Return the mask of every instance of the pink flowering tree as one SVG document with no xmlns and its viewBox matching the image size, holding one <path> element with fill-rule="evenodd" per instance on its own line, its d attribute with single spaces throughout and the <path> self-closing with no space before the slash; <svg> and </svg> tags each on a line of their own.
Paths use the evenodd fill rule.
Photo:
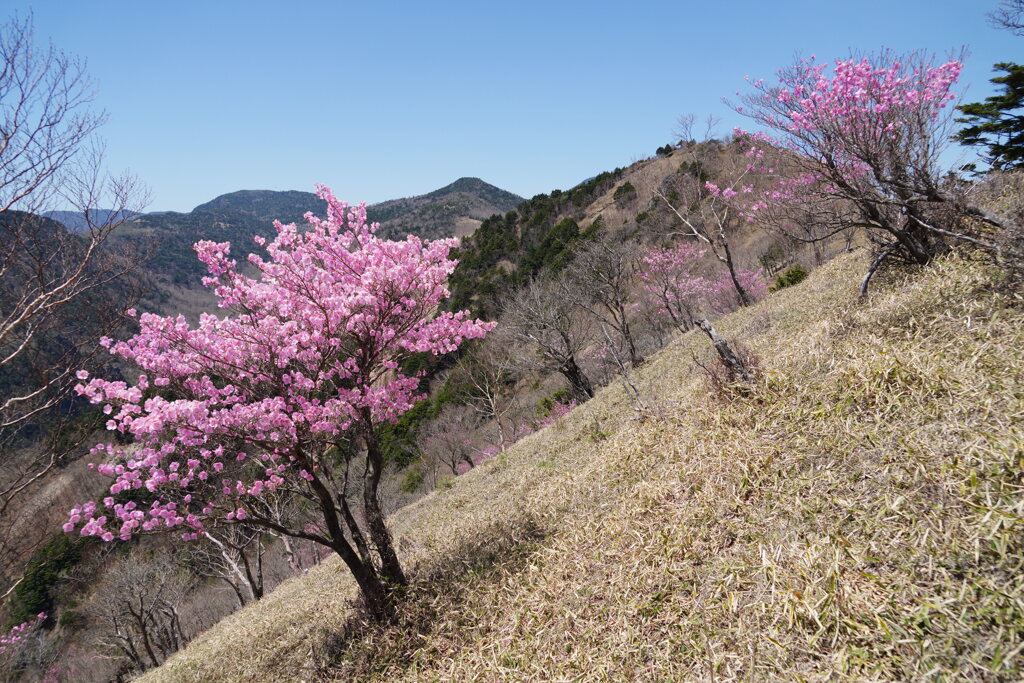
<svg viewBox="0 0 1024 683">
<path fill-rule="evenodd" d="M 706 250 L 691 242 L 682 242 L 672 247 L 651 249 L 642 258 L 643 266 L 640 275 L 646 300 L 653 302 L 659 316 L 671 321 L 672 325 L 684 332 L 692 328 L 702 302 L 707 297 L 710 284 L 707 279 L 697 273 L 697 267 Z"/>
<path fill-rule="evenodd" d="M 18 675 L 16 661 L 20 652 L 27 646 L 32 636 L 41 628 L 47 617 L 47 613 L 39 613 L 34 620 L 21 623 L 4 632 L 0 632 L 0 672 L 8 672 L 15 679 Z M 5 676 L 3 680 L 8 680 Z"/>
<path fill-rule="evenodd" d="M 735 310 L 744 305 L 733 282 L 733 274 L 726 272 L 721 272 L 718 277 L 709 281 L 706 303 L 709 310 L 718 314 L 724 314 Z M 757 300 L 765 296 L 768 291 L 767 283 L 761 270 L 745 269 L 736 269 L 735 276 L 748 298 L 748 302 Z"/>
<path fill-rule="evenodd" d="M 646 299 L 655 305 L 656 313 L 681 331 L 687 331 L 696 325 L 698 318 L 713 313 L 722 315 L 745 304 L 738 292 L 743 290 L 748 303 L 767 294 L 767 286 L 760 272 L 746 269 L 736 269 L 734 274 L 724 270 L 716 277 L 709 277 L 699 274 L 701 259 L 706 255 L 706 249 L 693 242 L 681 242 L 671 247 L 650 249 L 642 258 L 643 267 L 640 274 Z M 741 285 L 739 291 L 733 283 L 734 276 Z"/>
<path fill-rule="evenodd" d="M 928 263 L 947 240 L 960 239 L 991 247 L 978 237 L 978 226 L 999 227 L 999 221 L 967 203 L 961 184 L 950 178 L 940 158 L 951 137 L 954 89 L 963 65 L 958 57 L 934 66 L 928 54 L 917 52 L 902 56 L 885 50 L 878 54 L 827 64 L 805 59 L 779 71 L 776 84 L 758 80 L 735 108 L 772 135 L 739 133 L 759 156 L 765 149 L 774 148 L 786 169 L 783 174 L 754 162 L 748 167 L 778 179 L 759 189 L 756 197 L 745 202 L 744 213 L 748 219 L 792 229 L 796 217 L 818 223 L 823 228 L 813 239 L 823 239 L 852 227 L 863 228 L 876 247 L 876 256 L 864 281 L 862 291 L 879 265 L 891 257 L 918 264 Z"/>
<path fill-rule="evenodd" d="M 213 527 L 242 522 L 331 548 L 351 570 L 369 612 L 380 619 L 390 614 L 395 588 L 407 584 L 377 494 L 385 465 L 376 428 L 406 412 L 417 398 L 417 378 L 404 375 L 399 362 L 413 352 L 452 352 L 466 339 L 482 337 L 494 326 L 459 313 L 437 313 L 438 302 L 449 294 L 444 284 L 456 265 L 448 256 L 455 240 L 424 241 L 411 235 L 405 241 L 386 241 L 375 236 L 376 225 L 367 224 L 365 206 L 350 207 L 319 186 L 318 195 L 327 202 L 327 219 L 306 214 L 307 228 L 275 222 L 277 237 L 265 245 L 266 257 L 249 256 L 256 278 L 241 273 L 227 243 L 201 242 L 194 247 L 210 273 L 203 283 L 213 288 L 225 316 L 202 315 L 194 328 L 183 317 L 139 316 L 139 333 L 124 341 L 101 340 L 111 353 L 137 365 L 142 372 L 134 384 L 91 379 L 82 371 L 77 391 L 110 415 L 107 428 L 133 441 L 129 448 L 106 442 L 94 447 L 99 472 L 114 479 L 107 498 L 74 507 L 64 529 L 109 541 L 161 530 L 178 529 L 186 540 L 199 538 Z M 266 512 L 261 499 L 283 493 L 301 498 L 316 512 L 316 523 L 291 526 Z"/>
<path fill-rule="evenodd" d="M 736 249 L 734 234 L 743 224 L 743 215 L 735 198 L 752 194 L 759 179 L 752 165 L 743 163 L 742 155 L 735 154 L 712 136 L 714 120 L 710 120 L 702 142 L 693 139 L 695 118 L 690 116 L 680 118 L 678 133 L 685 142 L 673 152 L 673 157 L 683 160 L 676 172 L 662 179 L 648 178 L 645 183 L 659 203 L 667 212 L 672 236 L 692 239 L 705 248 L 727 271 L 738 300 L 746 306 L 755 299 L 745 288 L 739 274 L 742 267 L 741 258 Z"/>
</svg>

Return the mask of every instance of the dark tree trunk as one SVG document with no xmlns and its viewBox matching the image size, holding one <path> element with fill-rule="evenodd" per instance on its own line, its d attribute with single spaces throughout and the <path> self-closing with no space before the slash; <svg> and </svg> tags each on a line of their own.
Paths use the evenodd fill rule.
<svg viewBox="0 0 1024 683">
<path fill-rule="evenodd" d="M 725 262 L 729 271 L 730 277 L 740 300 L 741 306 L 749 306 L 752 302 L 750 296 L 743 287 L 739 280 L 728 242 L 724 242 L 724 248 Z"/>
<path fill-rule="evenodd" d="M 559 368 L 559 372 L 564 376 L 569 383 L 576 397 L 585 400 L 594 397 L 594 391 L 591 383 L 576 362 L 571 354 Z"/>
<path fill-rule="evenodd" d="M 362 409 L 362 435 L 367 451 L 367 463 L 370 475 L 364 478 L 364 512 L 369 533 L 381 562 L 380 576 L 392 587 L 406 586 L 408 582 L 394 549 L 391 535 L 386 525 L 385 518 L 379 504 L 378 491 L 379 482 L 383 471 L 383 456 L 372 421 L 369 409 Z"/>
<path fill-rule="evenodd" d="M 331 493 L 319 479 L 315 478 L 310 483 L 317 497 L 329 536 L 332 542 L 331 547 L 351 571 L 360 589 L 368 613 L 377 621 L 389 621 L 394 615 L 394 606 L 391 600 L 391 591 L 394 586 L 406 585 L 404 575 L 399 574 L 401 580 L 397 581 L 382 568 L 379 573 L 369 557 L 365 559 L 359 555 L 349 542 L 339 521 L 340 512 Z M 374 502 L 376 502 L 376 485 L 380 474 L 371 484 L 372 477 L 367 477 L 364 485 L 368 490 L 372 485 Z M 375 537 L 371 525 L 371 538 L 378 543 Z M 390 551 L 390 536 L 387 536 L 388 546 Z M 372 513 L 367 509 L 368 521 Z M 379 516 L 379 506 L 374 506 Z M 358 535 L 358 527 L 353 533 Z"/>
</svg>

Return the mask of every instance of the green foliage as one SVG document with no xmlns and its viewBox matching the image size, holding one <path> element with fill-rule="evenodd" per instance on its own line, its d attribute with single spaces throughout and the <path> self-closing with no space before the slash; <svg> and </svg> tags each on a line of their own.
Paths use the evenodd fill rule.
<svg viewBox="0 0 1024 683">
<path fill-rule="evenodd" d="M 394 424 L 385 424 L 380 427 L 378 437 L 385 461 L 392 463 L 401 470 L 416 462 L 420 456 L 417 434 L 423 424 L 438 417 L 445 405 L 460 403 L 466 391 L 465 387 L 459 386 L 450 375 L 433 396 L 419 401 L 408 411 L 402 414 Z M 452 353 L 449 364 L 456 358 Z M 427 387 L 422 389 L 426 393 Z"/>
<path fill-rule="evenodd" d="M 577 222 L 582 213 L 581 209 L 610 189 L 623 174 L 622 168 L 596 176 L 567 191 L 554 191 L 550 194 L 539 194 L 503 215 L 494 215 L 486 219 L 452 256 L 460 263 L 448 282 L 452 295 L 445 305 L 448 310 L 468 309 L 476 316 L 491 320 L 497 316 L 498 302 L 502 297 L 544 271 L 555 272 L 567 265 L 580 240 L 592 239 L 604 228 L 597 222 L 582 230 Z"/>
<path fill-rule="evenodd" d="M 541 399 L 538 403 L 536 409 L 536 413 L 538 417 L 547 417 L 554 408 L 556 404 L 567 404 L 574 396 L 570 388 L 566 387 L 556 391 L 550 395 Z"/>
<path fill-rule="evenodd" d="M 387 424 L 380 427 L 379 438 L 385 461 L 390 462 L 400 469 L 407 467 L 419 457 L 416 433 L 423 423 L 436 417 L 440 410 L 436 397 L 419 401 L 409 410 L 400 416 L 394 424 Z"/>
<path fill-rule="evenodd" d="M 420 490 L 423 485 L 425 478 L 425 472 L 419 467 L 411 467 L 405 474 L 400 485 L 402 491 L 409 494 L 413 494 Z"/>
<path fill-rule="evenodd" d="M 704 168 L 702 164 L 698 161 L 685 161 L 680 164 L 679 172 L 696 178 L 702 183 L 709 181 L 711 177 L 709 173 Z"/>
<path fill-rule="evenodd" d="M 986 162 L 996 169 L 1024 168 L 1024 114 L 1020 111 L 1024 106 L 1024 65 L 1004 62 L 994 65 L 994 69 L 1006 74 L 989 79 L 991 83 L 1002 86 L 1001 93 L 988 97 L 984 101 L 961 105 L 958 109 L 966 116 L 956 119 L 959 123 L 970 124 L 955 135 L 953 139 L 968 145 L 987 147 Z"/>
<path fill-rule="evenodd" d="M 58 620 L 58 625 L 69 630 L 75 631 L 84 627 L 87 623 L 87 618 L 81 611 L 73 609 L 66 609 L 61 614 Z"/>
<path fill-rule="evenodd" d="M 674 148 L 671 144 L 667 144 L 662 147 L 657 148 L 656 153 L 659 156 L 670 156 Z"/>
<path fill-rule="evenodd" d="M 636 188 L 631 183 L 627 181 L 617 188 L 613 194 L 613 198 L 616 202 L 620 202 L 624 203 L 636 199 L 637 195 Z"/>
<path fill-rule="evenodd" d="M 785 264 L 789 257 L 789 253 L 780 242 L 773 242 L 758 258 L 760 265 L 769 276 L 779 271 Z"/>
<path fill-rule="evenodd" d="M 777 277 L 774 284 L 768 290 L 774 292 L 789 286 L 797 284 L 808 277 L 809 271 L 803 266 L 799 264 L 795 264 L 787 269 Z"/>
<path fill-rule="evenodd" d="M 39 613 L 51 613 L 58 597 L 58 582 L 63 573 L 78 563 L 87 540 L 83 538 L 74 538 L 61 533 L 54 536 L 33 554 L 22 580 L 14 590 L 10 608 L 10 614 L 4 630 L 21 623 L 34 620 Z"/>
</svg>

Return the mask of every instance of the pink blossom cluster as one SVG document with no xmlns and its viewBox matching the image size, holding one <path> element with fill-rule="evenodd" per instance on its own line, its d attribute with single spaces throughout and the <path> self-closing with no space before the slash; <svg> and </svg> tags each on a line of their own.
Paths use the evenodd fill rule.
<svg viewBox="0 0 1024 683">
<path fill-rule="evenodd" d="M 24 622 L 11 628 L 8 632 L 0 634 L 0 655 L 14 651 L 21 645 L 32 631 L 43 623 L 47 617 L 47 613 L 41 613 L 37 615 L 35 622 Z"/>
<path fill-rule="evenodd" d="M 851 198 L 869 193 L 884 195 L 919 174 L 921 165 L 932 164 L 948 134 L 939 133 L 940 119 L 948 119 L 947 105 L 956 98 L 953 90 L 964 65 L 955 59 L 932 67 L 926 55 L 915 54 L 903 59 L 887 51 L 876 56 L 836 61 L 830 70 L 828 63 L 817 63 L 813 57 L 778 72 L 778 84 L 753 83 L 755 94 L 744 98 L 750 106 L 742 112 L 776 134 L 776 139 L 762 132 L 750 133 L 736 128 L 736 137 L 749 144 L 747 155 L 753 159 L 748 168 L 764 176 L 775 175 L 775 169 L 763 164 L 766 150 L 773 148 L 792 155 L 804 171 L 797 177 L 778 179 L 739 209 L 751 221 L 755 213 L 832 196 Z"/>
<path fill-rule="evenodd" d="M 706 306 L 715 313 L 724 314 L 737 309 L 742 305 L 729 272 L 722 272 L 719 276 L 709 282 L 706 292 Z M 768 293 L 768 286 L 761 270 L 737 269 L 736 276 L 744 290 L 752 300 L 760 299 Z"/>
<path fill-rule="evenodd" d="M 784 106 L 778 107 L 775 121 L 791 132 L 814 131 L 830 127 L 840 122 L 843 128 L 861 135 L 898 137 L 905 122 L 901 118 L 908 110 L 934 119 L 955 95 L 949 92 L 959 77 L 963 65 L 957 61 L 951 61 L 936 67 L 906 69 L 899 60 L 887 65 L 873 65 L 867 57 L 857 60 L 836 60 L 831 79 L 826 75 L 827 63 L 816 64 L 813 59 L 800 61 L 795 68 L 784 74 L 777 89 L 764 92 L 764 97 Z"/>
<path fill-rule="evenodd" d="M 318 185 L 318 196 L 327 202 L 326 220 L 306 213 L 307 229 L 275 222 L 277 236 L 270 242 L 256 238 L 268 255 L 248 257 L 259 276 L 253 279 L 239 272 L 228 243 L 198 242 L 194 248 L 210 274 L 203 282 L 213 289 L 226 316 L 202 315 L 194 328 L 183 318 L 141 314 L 138 334 L 124 341 L 101 340 L 111 353 L 134 363 L 142 372 L 134 384 L 93 378 L 82 370 L 76 391 L 109 414 L 108 429 L 132 438 L 132 448 L 101 442 L 91 452 L 104 461 L 95 469 L 114 480 L 108 498 L 73 507 L 64 529 L 109 541 L 156 529 L 185 527 L 185 539 L 200 536 L 206 519 L 241 521 L 251 515 L 246 501 L 284 487 L 299 489 L 317 484 L 322 458 L 332 439 L 358 421 L 371 424 L 394 420 L 414 404 L 418 379 L 402 374 L 398 362 L 411 352 L 447 353 L 467 339 L 483 337 L 495 324 L 470 319 L 466 312 L 437 313 L 438 302 L 449 295 L 445 283 L 457 263 L 447 257 L 456 239 L 425 241 L 411 235 L 399 242 L 375 237 L 376 224 L 367 224 L 365 205 L 353 207 L 337 200 L 327 188 Z M 148 505 L 114 498 L 123 492 L 142 490 Z"/>
<path fill-rule="evenodd" d="M 546 415 L 536 423 L 536 427 L 528 432 L 538 431 L 551 425 L 570 412 L 578 405 L 576 399 L 572 399 L 564 403 L 556 401 Z"/>
<path fill-rule="evenodd" d="M 711 278 L 698 274 L 698 268 L 706 250 L 691 242 L 681 242 L 671 247 L 651 249 L 642 259 L 644 266 L 640 276 L 647 299 L 655 303 L 657 314 L 681 328 L 689 328 L 696 316 L 711 313 L 722 314 L 736 309 L 740 304 L 734 285 L 727 270 Z M 737 276 L 743 289 L 755 300 L 767 294 L 767 286 L 760 271 L 737 269 Z"/>
</svg>

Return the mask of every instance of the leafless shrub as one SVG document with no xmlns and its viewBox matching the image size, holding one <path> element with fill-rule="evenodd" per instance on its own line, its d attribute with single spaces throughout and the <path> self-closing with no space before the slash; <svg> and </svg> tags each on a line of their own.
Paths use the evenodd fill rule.
<svg viewBox="0 0 1024 683">
<path fill-rule="evenodd" d="M 111 247 L 110 238 L 115 229 L 138 212 L 146 202 L 146 191 L 133 176 L 111 177 L 103 168 L 103 146 L 94 138 L 106 115 L 91 109 L 93 85 L 81 63 L 53 46 L 43 49 L 36 44 L 30 19 L 14 19 L 0 27 L 0 385 L 4 390 L 0 405 L 0 502 L 1 517 L 14 499 L 34 486 L 66 457 L 75 444 L 57 439 L 31 453 L 22 448 L 26 427 L 59 435 L 70 416 L 69 397 L 77 369 L 91 365 L 97 350 L 95 340 L 123 324 L 122 311 L 138 298 L 143 284 L 131 276 L 142 259 L 139 254 Z M 80 217 L 79 231 L 72 232 L 40 215 L 60 207 Z"/>
<path fill-rule="evenodd" d="M 96 634 L 97 645 L 111 657 L 124 661 L 128 670 L 139 673 L 159 665 L 188 642 L 192 635 L 183 628 L 180 609 L 185 597 L 195 588 L 195 579 L 176 566 L 169 556 L 161 554 L 148 556 L 137 551 L 128 562 L 120 562 L 105 578 L 95 597 L 91 615 L 98 624 Z"/>
<path fill-rule="evenodd" d="M 700 327 L 711 340 L 715 353 L 710 361 L 702 361 L 695 354 L 691 354 L 695 364 L 705 373 L 709 394 L 725 399 L 738 395 L 748 395 L 760 373 L 760 360 L 754 352 L 744 345 L 737 342 L 730 343 L 718 335 L 713 326 L 706 320 L 702 319 L 698 323 Z"/>
</svg>

